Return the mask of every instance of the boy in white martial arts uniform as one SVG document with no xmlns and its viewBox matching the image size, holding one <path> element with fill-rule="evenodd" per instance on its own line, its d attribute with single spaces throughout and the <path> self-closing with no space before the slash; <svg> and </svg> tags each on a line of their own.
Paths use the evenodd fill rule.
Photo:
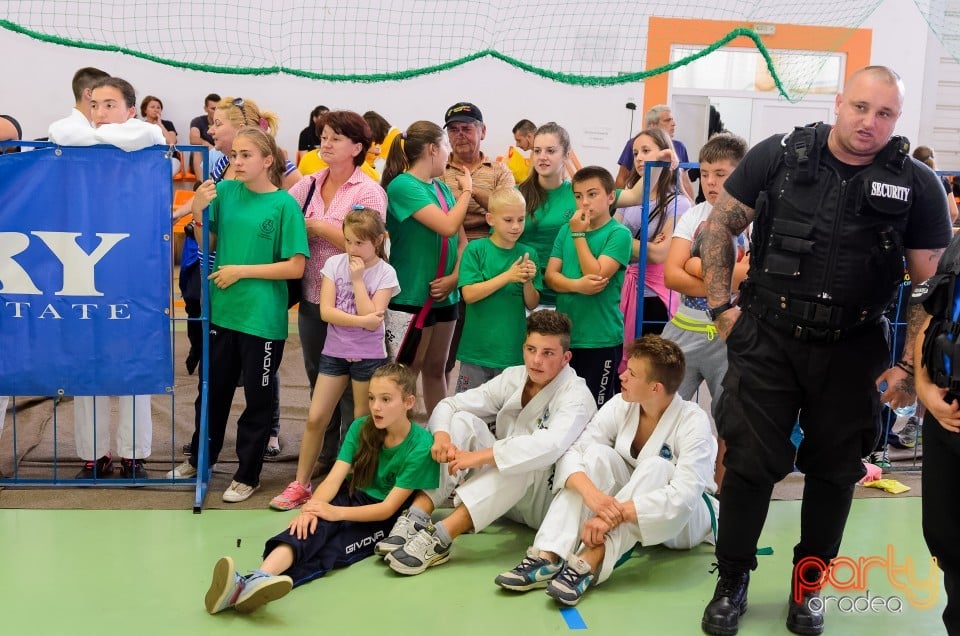
<svg viewBox="0 0 960 636">
<path fill-rule="evenodd" d="M 432 457 L 442 465 L 440 488 L 417 494 L 412 506 L 398 520 L 388 537 L 376 546 L 377 554 L 386 554 L 389 566 L 400 574 L 412 575 L 448 561 L 452 540 L 472 528 L 478 532 L 503 515 L 537 529 L 543 519 L 552 498 L 554 465 L 575 441 L 597 409 L 586 383 L 568 366 L 571 323 L 565 314 L 543 309 L 528 316 L 523 351 L 524 365 L 506 368 L 502 374 L 480 386 L 441 401 L 427 424 L 434 437 Z M 457 489 L 456 509 L 442 521 L 432 526 L 430 514 Z M 465 481 L 457 485 L 463 471 L 467 471 Z"/>
<path fill-rule="evenodd" d="M 134 88 L 123 79 L 106 76 L 94 81 L 90 89 L 90 113 L 92 124 L 77 115 L 79 108 L 69 117 L 51 124 L 49 131 L 50 141 L 63 145 L 85 146 L 99 144 L 111 144 L 130 152 L 154 145 L 165 145 L 166 141 L 158 126 L 136 119 L 136 102 Z M 105 427 L 109 431 L 111 400 L 106 396 L 74 396 L 75 429 L 76 452 L 85 463 L 75 478 L 84 479 L 108 477 L 113 473 L 109 434 L 99 432 Z M 151 454 L 152 430 L 151 400 L 149 395 L 119 397 L 119 423 L 117 431 L 117 449 L 121 457 L 121 477 L 127 479 L 143 479 L 148 477 L 143 460 Z"/>
<path fill-rule="evenodd" d="M 651 333 L 630 343 L 628 366 L 621 377 L 623 391 L 600 409 L 580 438 L 558 463 L 554 482 L 562 487 L 553 501 L 532 546 L 519 565 L 497 577 L 496 583 L 508 590 L 521 591 L 546 587 L 547 594 L 568 606 L 576 604 L 591 582 L 601 583 L 609 577 L 619 559 L 638 543 L 644 546 L 660 544 L 673 549 L 689 549 L 703 542 L 714 543 L 713 526 L 718 511 L 713 476 L 717 447 L 707 415 L 697 404 L 683 400 L 676 392 L 684 376 L 684 355 L 676 344 Z M 579 553 L 574 549 L 582 542 Z"/>
</svg>

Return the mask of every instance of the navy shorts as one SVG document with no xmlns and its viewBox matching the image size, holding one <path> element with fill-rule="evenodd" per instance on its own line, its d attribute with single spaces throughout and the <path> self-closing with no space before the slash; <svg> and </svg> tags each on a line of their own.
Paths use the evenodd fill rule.
<svg viewBox="0 0 960 636">
<path fill-rule="evenodd" d="M 373 359 L 363 359 L 352 361 L 342 358 L 321 354 L 317 364 L 317 370 L 319 374 L 336 377 L 348 375 L 352 381 L 363 382 L 369 381 L 375 370 L 388 362 L 389 358 Z"/>
<path fill-rule="evenodd" d="M 294 554 L 294 563 L 284 573 L 292 578 L 295 587 L 322 576 L 333 569 L 341 568 L 373 555 L 375 544 L 388 535 L 401 512 L 411 504 L 415 494 L 411 494 L 407 501 L 393 514 L 385 520 L 366 522 L 342 521 L 332 522 L 319 519 L 315 533 L 302 540 L 290 534 L 289 529 L 285 529 L 265 543 L 264 558 L 281 544 L 289 545 Z M 345 483 L 330 503 L 336 506 L 354 507 L 375 504 L 381 502 L 358 489 L 351 494 Z"/>
</svg>

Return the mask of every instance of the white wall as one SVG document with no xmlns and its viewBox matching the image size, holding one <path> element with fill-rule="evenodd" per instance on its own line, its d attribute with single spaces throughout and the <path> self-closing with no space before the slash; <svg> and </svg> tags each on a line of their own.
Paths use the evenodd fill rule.
<svg viewBox="0 0 960 636">
<path fill-rule="evenodd" d="M 77 67 L 95 66 L 133 83 L 139 99 L 150 93 L 164 100 L 164 118 L 173 121 L 186 144 L 189 120 L 201 114 L 203 97 L 210 92 L 253 99 L 262 107 L 275 111 L 280 117 L 279 141 L 288 151 L 295 152 L 298 134 L 307 123 L 309 112 L 317 104 L 358 111 L 376 110 L 401 129 L 420 118 L 442 123 L 445 110 L 459 100 L 472 101 L 482 110 L 489 132 L 482 146 L 489 155 L 503 154 L 513 141 L 511 129 L 520 118 L 529 118 L 539 125 L 553 119 L 568 129 L 582 162 L 613 166 L 629 133 L 630 112 L 624 108 L 629 97 L 642 104 L 642 86 L 636 84 L 607 88 L 581 88 L 555 83 L 489 58 L 471 62 L 457 69 L 404 81 L 378 84 L 332 83 L 282 75 L 260 76 L 236 76 L 182 70 L 120 54 L 70 48 L 47 44 L 0 29 L 0 48 L 6 59 L 30 60 L 29 64 L 7 66 L 0 102 L 0 112 L 11 114 L 22 123 L 25 139 L 45 136 L 49 123 L 67 115 L 73 104 L 70 82 Z"/>
<path fill-rule="evenodd" d="M 45 136 L 48 123 L 67 114 L 73 102 L 69 84 L 74 71 L 81 66 L 94 66 L 133 82 L 139 98 L 149 93 L 159 96 L 165 103 L 164 118 L 174 121 L 185 143 L 189 119 L 201 113 L 203 96 L 210 92 L 249 98 L 278 113 L 281 120 L 279 141 L 288 151 L 295 151 L 297 134 L 306 125 L 309 111 L 317 104 L 360 111 L 375 109 L 401 129 L 418 118 L 441 122 L 446 107 L 460 100 L 474 101 L 483 111 L 489 131 L 483 146 L 490 155 L 502 154 L 513 139 L 509 128 L 523 116 L 539 124 L 553 119 L 568 128 L 581 161 L 613 167 L 629 131 L 630 113 L 623 105 L 630 99 L 642 106 L 643 86 L 639 83 L 608 88 L 573 87 L 543 79 L 492 59 L 479 60 L 450 71 L 405 81 L 379 84 L 330 83 L 287 76 L 235 76 L 180 70 L 121 54 L 86 50 L 44 43 L 0 29 L 0 48 L 7 63 L 0 103 L 0 112 L 12 114 L 22 122 L 26 139 Z M 861 27 L 874 29 L 872 63 L 892 65 L 904 78 L 909 91 L 898 131 L 914 140 L 918 139 L 926 60 L 927 25 L 912 2 L 885 0 Z"/>
<path fill-rule="evenodd" d="M 906 87 L 906 93 L 903 112 L 896 129 L 897 134 L 905 135 L 915 146 L 919 144 L 924 98 L 932 97 L 923 91 L 927 81 L 928 63 L 927 53 L 929 26 L 914 3 L 901 0 L 885 0 L 877 9 L 860 27 L 873 29 L 871 64 L 889 66 L 900 74 Z M 938 70 L 935 64 L 928 72 L 935 74 Z"/>
</svg>

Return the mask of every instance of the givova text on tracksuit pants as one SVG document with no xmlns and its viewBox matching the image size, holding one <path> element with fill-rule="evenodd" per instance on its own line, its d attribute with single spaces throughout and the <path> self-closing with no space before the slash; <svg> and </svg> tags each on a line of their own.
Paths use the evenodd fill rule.
<svg viewBox="0 0 960 636">
<path fill-rule="evenodd" d="M 278 381 L 277 369 L 281 363 L 285 340 L 269 340 L 212 324 L 210 330 L 209 416 L 210 466 L 217 462 L 222 449 L 227 422 L 234 394 L 241 374 L 246 407 L 238 419 L 236 449 L 239 465 L 233 477 L 235 481 L 251 486 L 258 486 L 264 453 L 270 435 L 273 407 L 274 383 Z M 199 450 L 199 425 L 201 413 L 200 391 L 195 402 L 196 424 L 192 445 Z M 191 457 L 191 463 L 196 461 L 197 453 Z"/>
</svg>

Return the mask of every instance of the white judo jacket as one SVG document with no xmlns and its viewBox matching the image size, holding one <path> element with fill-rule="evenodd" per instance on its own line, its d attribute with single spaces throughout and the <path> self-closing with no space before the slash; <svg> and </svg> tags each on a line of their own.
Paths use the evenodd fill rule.
<svg viewBox="0 0 960 636">
<path fill-rule="evenodd" d="M 99 144 L 113 145 L 129 152 L 155 145 L 167 145 L 166 141 L 160 127 L 138 119 L 132 118 L 123 123 L 101 125 L 99 128 L 95 128 L 80 111 L 74 108 L 70 116 L 52 123 L 48 131 L 49 141 L 65 146 L 87 146 Z"/>
<path fill-rule="evenodd" d="M 489 423 L 496 422 L 493 450 L 497 470 L 506 475 L 549 469 L 568 450 L 597 411 L 594 399 L 584 380 L 569 366 L 565 366 L 558 375 L 522 408 L 521 400 L 528 373 L 523 365 L 506 369 L 498 376 L 479 387 L 455 395 L 442 400 L 435 409 L 428 423 L 428 429 L 433 433 L 439 431 L 450 432 L 448 425 L 455 413 L 465 411 Z"/>
<path fill-rule="evenodd" d="M 716 489 L 713 479 L 717 452 L 717 443 L 713 435 L 707 414 L 695 403 L 683 400 L 677 393 L 664 413 L 656 427 L 636 458 L 632 457 L 630 450 L 638 429 L 641 407 L 639 403 L 627 403 L 620 394 L 605 404 L 590 422 L 581 436 L 558 463 L 554 483 L 555 489 L 562 488 L 570 476 L 577 472 L 588 472 L 582 456 L 589 446 L 596 444 L 614 448 L 627 465 L 633 470 L 646 459 L 659 457 L 673 464 L 676 470 L 667 485 L 657 490 L 633 493 L 631 498 L 637 513 L 637 521 L 642 531 L 645 544 L 656 544 L 676 536 L 688 522 L 695 508 L 704 505 L 702 498 L 703 492 L 714 493 Z"/>
</svg>

